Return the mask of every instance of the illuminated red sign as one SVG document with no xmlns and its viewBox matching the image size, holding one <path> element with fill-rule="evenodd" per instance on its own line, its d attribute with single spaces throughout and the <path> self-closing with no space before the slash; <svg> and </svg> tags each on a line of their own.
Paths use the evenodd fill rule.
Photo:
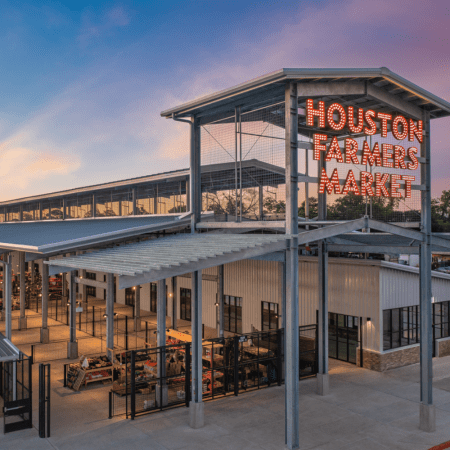
<svg viewBox="0 0 450 450">
<path fill-rule="evenodd" d="M 321 128 L 328 127 L 337 131 L 343 130 L 346 126 L 351 133 L 361 133 L 370 136 L 379 132 L 382 137 L 387 137 L 389 124 L 395 139 L 402 141 L 407 138 L 412 143 L 416 138 L 419 143 L 423 143 L 423 124 L 420 120 L 415 123 L 412 119 L 407 119 L 401 115 L 393 116 L 389 114 L 367 110 L 350 106 L 346 109 L 338 103 L 333 103 L 326 109 L 324 101 L 319 101 L 315 107 L 313 99 L 308 99 L 306 103 L 306 125 Z M 313 158 L 318 161 L 323 151 L 325 161 L 335 160 L 339 163 L 365 165 L 408 170 L 417 170 L 419 163 L 417 156 L 419 152 L 417 148 L 413 146 L 406 148 L 400 145 L 374 143 L 371 148 L 365 140 L 360 149 L 356 139 L 348 138 L 340 142 L 335 136 L 331 138 L 325 133 L 315 133 L 313 137 Z M 349 170 L 343 187 L 341 188 L 337 169 L 329 176 L 323 168 L 319 184 L 319 193 L 347 194 L 351 192 L 356 195 L 399 198 L 401 197 L 410 198 L 412 183 L 416 177 L 408 175 L 372 173 L 361 170 L 359 184 L 352 170 Z"/>
</svg>

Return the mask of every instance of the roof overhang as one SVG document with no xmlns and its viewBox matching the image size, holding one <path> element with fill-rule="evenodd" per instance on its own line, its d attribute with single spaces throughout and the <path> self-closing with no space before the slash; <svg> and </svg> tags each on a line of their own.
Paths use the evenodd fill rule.
<svg viewBox="0 0 450 450">
<path fill-rule="evenodd" d="M 389 70 L 385 67 L 380 68 L 330 69 L 283 69 L 257 78 L 227 89 L 214 93 L 161 112 L 161 116 L 168 118 L 176 117 L 196 116 L 197 118 L 208 117 L 208 120 L 214 120 L 215 115 L 222 117 L 229 115 L 234 115 L 234 107 L 238 105 L 242 107 L 263 107 L 278 101 L 284 101 L 285 89 L 285 83 L 289 81 L 297 81 L 299 85 L 299 98 L 320 96 L 332 99 L 336 96 L 345 101 L 355 100 L 359 102 L 365 100 L 369 103 L 375 103 L 390 110 L 404 113 L 416 119 L 421 119 L 421 110 L 429 111 L 431 118 L 450 116 L 450 104 L 442 99 Z"/>
<path fill-rule="evenodd" d="M 159 215 L 154 216 L 132 216 L 116 218 L 95 218 L 76 220 L 0 223 L 0 253 L 10 251 L 27 252 L 27 259 L 31 260 L 54 255 L 60 253 L 90 248 L 111 243 L 117 243 L 144 235 L 162 231 L 175 231 L 185 228 L 190 225 L 190 217 L 182 217 L 178 215 L 163 216 Z"/>
</svg>

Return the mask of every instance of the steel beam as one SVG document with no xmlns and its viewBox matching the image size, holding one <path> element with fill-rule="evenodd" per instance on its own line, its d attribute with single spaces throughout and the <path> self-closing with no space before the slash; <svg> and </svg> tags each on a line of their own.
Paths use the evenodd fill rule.
<svg viewBox="0 0 450 450">
<path fill-rule="evenodd" d="M 114 350 L 114 275 L 110 273 L 106 275 L 106 343 L 108 349 Z M 113 355 L 111 351 L 108 351 L 108 357 L 112 362 Z"/>
<path fill-rule="evenodd" d="M 353 245 L 349 244 L 328 244 L 328 252 L 353 252 L 358 253 L 393 254 L 419 254 L 419 246 L 384 246 L 357 244 Z"/>
<path fill-rule="evenodd" d="M 285 149 L 286 171 L 286 234 L 291 235 L 286 253 L 286 328 L 285 332 L 286 340 L 285 363 L 286 372 L 285 381 L 286 435 L 286 444 L 289 449 L 298 449 L 300 440 L 299 423 L 299 316 L 298 293 L 298 241 L 297 237 L 298 229 L 298 94 L 297 83 L 286 83 L 285 92 Z"/>
<path fill-rule="evenodd" d="M 400 236 L 407 237 L 407 238 L 416 240 L 420 242 L 424 240 L 424 236 L 421 232 L 408 229 L 387 223 L 378 221 L 371 219 L 367 219 L 367 224 L 366 228 L 374 229 L 385 232 Z"/>
<path fill-rule="evenodd" d="M 107 282 L 103 282 L 95 280 L 93 280 L 85 278 L 75 277 L 74 282 L 81 285 L 86 286 L 99 287 L 97 288 L 106 289 L 107 287 Z M 51 267 L 58 267 L 56 266 L 48 266 Z"/>
<path fill-rule="evenodd" d="M 426 191 L 422 191 L 421 202 L 421 230 L 424 235 L 424 239 L 420 246 L 420 260 L 419 264 L 420 288 L 420 402 L 420 429 L 424 431 L 433 432 L 436 427 L 435 408 L 433 404 L 432 387 L 432 347 L 433 343 L 432 334 L 432 312 L 431 299 L 432 295 L 431 278 L 431 265 L 432 261 L 431 252 L 431 184 L 430 145 L 430 114 L 424 111 L 423 118 L 425 134 L 421 148 L 421 156 L 426 159 L 426 163 L 421 165 L 421 182 L 426 184 Z"/>
</svg>

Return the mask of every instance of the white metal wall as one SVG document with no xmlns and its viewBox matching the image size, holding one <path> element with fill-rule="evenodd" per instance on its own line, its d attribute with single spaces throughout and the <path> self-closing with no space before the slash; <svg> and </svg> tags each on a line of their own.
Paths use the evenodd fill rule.
<svg viewBox="0 0 450 450">
<path fill-rule="evenodd" d="M 402 307 L 419 305 L 419 270 L 411 268 L 407 271 L 401 267 L 397 268 L 387 267 L 382 265 L 381 269 L 380 284 L 381 289 L 380 296 L 380 300 L 382 309 L 390 309 Z M 436 302 L 438 302 L 450 300 L 450 276 L 441 274 L 432 274 L 432 294 Z"/>
<path fill-rule="evenodd" d="M 363 260 L 357 261 L 329 258 L 328 275 L 329 312 L 344 314 L 363 318 L 363 346 L 368 349 L 379 350 L 379 343 L 381 324 L 379 309 L 379 268 L 378 264 Z M 300 257 L 299 262 L 299 281 L 300 325 L 316 323 L 316 312 L 318 308 L 318 262 L 316 257 Z M 372 319 L 368 323 L 367 318 Z"/>
</svg>

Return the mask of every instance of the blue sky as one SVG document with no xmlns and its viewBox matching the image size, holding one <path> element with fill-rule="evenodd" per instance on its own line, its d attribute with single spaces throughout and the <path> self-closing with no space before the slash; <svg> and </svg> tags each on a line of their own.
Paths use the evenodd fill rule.
<svg viewBox="0 0 450 450">
<path fill-rule="evenodd" d="M 0 31 L 1 42 L 0 153 L 1 200 L 20 197 L 180 168 L 187 166 L 187 126 L 160 118 L 160 111 L 174 105 L 283 67 L 386 67 L 450 101 L 450 10 L 447 2 L 387 1 L 300 2 L 296 1 L 212 1 L 116 2 L 1 2 Z M 449 188 L 447 155 L 449 119 L 442 119 L 433 124 L 433 194 Z"/>
</svg>

